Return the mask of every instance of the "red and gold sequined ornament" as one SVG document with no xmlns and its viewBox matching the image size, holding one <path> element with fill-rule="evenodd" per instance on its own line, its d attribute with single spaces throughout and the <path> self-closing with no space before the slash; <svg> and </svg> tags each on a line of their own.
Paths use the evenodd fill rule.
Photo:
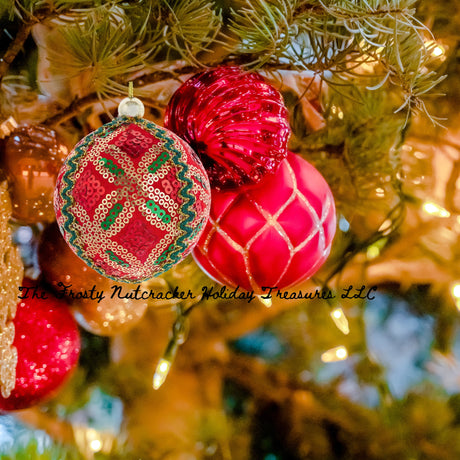
<svg viewBox="0 0 460 460">
<path fill-rule="evenodd" d="M 287 145 L 290 132 L 287 109 L 279 92 L 256 73 L 248 73 L 237 67 L 220 67 L 197 74 L 185 82 L 174 94 L 168 105 L 165 117 L 165 125 L 189 143 L 199 156 L 208 173 L 212 187 L 219 190 L 235 188 L 244 185 L 251 185 L 260 182 L 266 173 L 274 173 L 279 164 L 287 156 Z"/>
<path fill-rule="evenodd" d="M 23 125 L 14 129 L 6 140 L 2 154 L 2 164 L 8 177 L 13 208 L 13 217 L 23 223 L 50 222 L 55 220 L 53 204 L 53 194 L 57 176 L 64 160 L 68 153 L 68 149 L 62 142 L 55 131 L 46 127 L 37 125 Z"/>
<path fill-rule="evenodd" d="M 238 286 L 261 295 L 263 287 L 287 288 L 308 279 L 318 270 L 325 261 L 329 254 L 336 227 L 335 205 L 330 188 L 322 176 L 312 165 L 295 154 L 289 153 L 287 159 L 281 163 L 275 175 L 269 176 L 259 185 L 244 191 L 213 192 L 213 197 L 209 221 L 193 253 L 195 260 L 208 275 L 220 283 L 233 287 Z"/>
<path fill-rule="evenodd" d="M 188 144 L 173 133 L 141 118 L 143 111 L 142 103 L 134 98 L 128 98 L 119 105 L 120 116 L 82 139 L 67 158 L 59 174 L 55 192 L 55 208 L 58 224 L 65 239 L 75 253 L 96 271 L 112 279 L 127 282 L 140 282 L 166 271 L 189 254 L 197 241 L 208 217 L 210 202 L 210 190 L 207 175 L 200 161 Z M 142 107 L 136 106 L 136 100 Z"/>
<path fill-rule="evenodd" d="M 17 349 L 18 358 L 15 387 L 8 398 L 0 397 L 0 410 L 19 410 L 29 407 L 42 401 L 51 395 L 66 379 L 77 364 L 80 350 L 80 338 L 76 323 L 64 301 L 56 298 L 51 293 L 39 288 L 37 292 L 41 298 L 46 295 L 47 299 L 37 298 L 31 298 L 32 291 L 28 292 L 29 298 L 21 300 L 17 306 L 16 316 L 13 321 L 16 330 L 14 345 Z M 25 278 L 22 285 L 31 288 L 38 284 Z M 22 290 L 21 296 L 26 295 L 26 290 Z"/>
</svg>

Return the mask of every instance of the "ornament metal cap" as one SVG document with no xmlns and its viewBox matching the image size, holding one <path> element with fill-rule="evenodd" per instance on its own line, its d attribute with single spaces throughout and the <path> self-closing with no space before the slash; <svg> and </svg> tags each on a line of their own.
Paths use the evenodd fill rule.
<svg viewBox="0 0 460 460">
<path fill-rule="evenodd" d="M 143 117 L 145 112 L 144 106 L 141 100 L 137 98 L 133 97 L 133 83 L 129 81 L 128 97 L 123 99 L 120 103 L 118 107 L 118 116 L 139 117 Z"/>
</svg>

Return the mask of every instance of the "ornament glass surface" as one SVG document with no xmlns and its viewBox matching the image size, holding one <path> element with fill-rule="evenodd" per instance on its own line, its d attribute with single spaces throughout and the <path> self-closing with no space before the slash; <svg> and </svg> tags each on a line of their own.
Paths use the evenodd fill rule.
<svg viewBox="0 0 460 460">
<path fill-rule="evenodd" d="M 64 286 L 69 286 L 75 292 L 79 292 L 91 289 L 94 284 L 98 291 L 110 289 L 111 280 L 93 270 L 81 259 L 75 255 L 64 239 L 59 230 L 57 223 L 53 222 L 45 228 L 40 237 L 37 253 L 41 275 L 49 286 L 50 285 L 57 294 L 61 294 Z"/>
<path fill-rule="evenodd" d="M 7 410 L 17 410 L 26 408 L 38 403 L 52 394 L 65 380 L 77 365 L 80 348 L 80 338 L 76 323 L 64 301 L 56 298 L 51 293 L 40 290 L 46 294 L 47 299 L 27 298 L 18 303 L 16 315 L 13 321 L 16 330 L 14 344 L 17 349 L 18 357 L 16 372 L 16 383 L 11 395 L 7 398 L 0 397 L 0 409 Z M 21 285 L 25 286 L 36 286 L 36 282 L 25 279 Z"/>
<path fill-rule="evenodd" d="M 58 225 L 65 239 L 75 253 L 96 271 L 112 279 L 127 282 L 140 282 L 166 271 L 190 253 L 200 234 L 208 217 L 210 202 L 210 190 L 207 175 L 200 161 L 188 144 L 173 133 L 141 118 L 122 115 L 82 139 L 68 157 L 58 177 L 55 193 L 55 208 Z"/>
<path fill-rule="evenodd" d="M 147 301 L 143 300 L 138 300 L 122 299 L 115 297 L 111 298 L 112 291 L 108 291 L 105 298 L 99 302 L 94 300 L 88 301 L 78 301 L 73 303 L 72 307 L 75 318 L 81 327 L 93 334 L 105 336 L 111 336 L 121 334 L 127 332 L 142 320 L 147 308 Z M 123 291 L 126 292 L 125 286 Z"/>
<path fill-rule="evenodd" d="M 7 174 L 13 207 L 13 217 L 22 223 L 50 222 L 55 219 L 53 204 L 53 194 L 57 176 L 64 160 L 68 153 L 68 149 L 58 138 L 56 132 L 48 128 L 40 126 L 25 125 L 19 127 L 10 135 L 5 144 L 2 162 Z"/>
<path fill-rule="evenodd" d="M 212 187 L 219 190 L 235 188 L 244 185 L 256 184 L 262 180 L 265 174 L 275 172 L 279 163 L 287 156 L 287 145 L 290 132 L 288 113 L 280 93 L 256 73 L 248 73 L 237 67 L 220 67 L 197 74 L 185 82 L 174 94 L 170 101 L 165 114 L 165 125 L 189 143 L 199 156 L 208 173 Z"/>
<path fill-rule="evenodd" d="M 330 188 L 322 176 L 312 165 L 295 154 L 289 153 L 287 159 L 283 161 L 275 174 L 267 177 L 261 184 L 245 191 L 237 192 L 214 191 L 209 221 L 193 253 L 195 260 L 210 277 L 222 284 L 229 286 L 239 286 L 248 291 L 252 290 L 258 294 L 262 293 L 262 287 L 288 288 L 309 278 L 319 269 L 329 255 L 336 227 L 336 221 L 334 201 Z"/>
</svg>

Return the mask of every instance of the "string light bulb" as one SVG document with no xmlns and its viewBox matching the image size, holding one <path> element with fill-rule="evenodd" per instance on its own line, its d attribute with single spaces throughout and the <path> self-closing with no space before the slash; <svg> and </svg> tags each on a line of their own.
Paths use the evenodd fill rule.
<svg viewBox="0 0 460 460">
<path fill-rule="evenodd" d="M 451 293 L 456 305 L 456 307 L 460 312 L 460 281 L 456 281 L 452 286 L 451 289 Z"/>
<path fill-rule="evenodd" d="M 328 350 L 321 355 L 321 358 L 322 362 L 327 363 L 342 361 L 346 360 L 348 357 L 348 352 L 345 346 L 341 345 Z"/>
<path fill-rule="evenodd" d="M 102 448 L 102 443 L 99 439 L 95 439 L 90 442 L 90 447 L 93 452 L 100 452 Z"/>
<path fill-rule="evenodd" d="M 258 300 L 265 306 L 268 308 L 270 308 L 272 305 L 272 300 L 270 296 L 270 298 L 259 295 L 258 297 L 257 295 Z"/>
<path fill-rule="evenodd" d="M 393 227 L 393 221 L 390 219 L 386 219 L 381 225 L 378 230 L 382 235 L 387 236 L 392 231 Z"/>
<path fill-rule="evenodd" d="M 436 45 L 431 54 L 436 57 L 442 56 L 445 52 L 444 48 L 438 45 Z"/>
<path fill-rule="evenodd" d="M 172 363 L 172 362 L 162 357 L 159 361 L 154 374 L 153 379 L 153 387 L 156 391 L 157 390 L 162 386 L 166 379 L 171 367 Z"/>
<path fill-rule="evenodd" d="M 446 55 L 446 50 L 444 46 L 440 44 L 433 40 L 429 40 L 425 42 L 425 49 L 429 52 L 431 56 L 435 58 L 439 58 L 443 62 L 446 58 L 445 53 Z"/>
<path fill-rule="evenodd" d="M 79 450 L 85 459 L 92 460 L 95 458 L 95 454 L 101 453 L 106 455 L 111 453 L 115 439 L 114 433 L 109 431 L 99 431 L 94 428 L 79 424 L 72 425 L 75 442 Z"/>
<path fill-rule="evenodd" d="M 332 105 L 331 108 L 331 113 L 335 115 L 341 120 L 344 118 L 344 114 L 342 110 L 338 107 L 334 105 Z"/>
<path fill-rule="evenodd" d="M 456 299 L 460 299 L 460 282 L 456 282 L 452 287 L 451 292 L 452 290 L 452 294 Z"/>
<path fill-rule="evenodd" d="M 436 203 L 432 201 L 425 201 L 422 206 L 423 211 L 428 214 L 432 216 L 443 218 L 447 218 L 450 217 L 450 212 L 441 206 Z"/>
<path fill-rule="evenodd" d="M 348 320 L 346 316 L 341 307 L 335 307 L 330 313 L 330 315 L 333 321 L 336 326 L 343 334 L 348 335 L 350 331 L 349 326 Z"/>
<path fill-rule="evenodd" d="M 366 256 L 368 260 L 371 260 L 377 258 L 380 254 L 380 247 L 379 249 L 378 245 L 375 244 L 370 246 L 369 246 L 366 252 Z"/>
<path fill-rule="evenodd" d="M 185 340 L 186 328 L 186 318 L 182 312 L 178 316 L 172 328 L 172 336 L 163 355 L 159 361 L 154 372 L 152 385 L 155 390 L 158 390 L 164 383 L 168 375 L 178 350 L 179 345 L 183 344 Z"/>
</svg>

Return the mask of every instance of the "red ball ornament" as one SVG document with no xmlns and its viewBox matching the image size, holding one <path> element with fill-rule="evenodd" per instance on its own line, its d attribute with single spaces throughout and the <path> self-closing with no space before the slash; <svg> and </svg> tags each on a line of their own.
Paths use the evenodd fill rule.
<svg viewBox="0 0 460 460">
<path fill-rule="evenodd" d="M 166 271 L 188 255 L 197 241 L 208 217 L 210 202 L 210 187 L 205 170 L 193 151 L 185 142 L 173 133 L 139 117 L 123 115 L 127 113 L 136 113 L 135 99 L 128 98 L 119 105 L 122 115 L 90 134 L 80 141 L 68 157 L 58 176 L 55 193 L 55 208 L 58 224 L 65 239 L 73 251 L 93 269 L 111 279 L 127 282 L 140 282 Z"/>
<path fill-rule="evenodd" d="M 329 255 L 336 227 L 335 205 L 330 188 L 322 176 L 312 165 L 295 154 L 289 153 L 287 159 L 282 162 L 275 174 L 266 178 L 261 184 L 246 191 L 214 191 L 209 221 L 193 253 L 195 260 L 208 275 L 219 283 L 234 287 L 238 286 L 261 295 L 263 287 L 287 288 L 311 277 L 321 266 Z"/>
<path fill-rule="evenodd" d="M 80 349 L 80 338 L 76 323 L 65 302 L 55 297 L 50 293 L 41 289 L 37 291 L 47 297 L 46 299 L 36 298 L 31 298 L 32 288 L 29 293 L 29 298 L 23 300 L 18 303 L 16 316 L 13 321 L 15 328 L 14 346 L 18 349 L 18 361 L 16 371 L 16 385 L 8 399 L 0 396 L 0 410 L 19 410 L 37 404 L 52 394 L 65 380 L 77 365 Z M 22 285 L 28 287 L 36 286 L 35 282 L 25 279 Z M 27 291 L 23 290 L 22 295 Z"/>
<path fill-rule="evenodd" d="M 196 75 L 185 82 L 174 94 L 168 105 L 165 116 L 165 126 L 187 141 L 198 154 L 206 169 L 212 187 L 218 190 L 235 188 L 244 185 L 256 184 L 261 181 L 265 174 L 275 172 L 279 164 L 287 156 L 287 145 L 290 132 L 287 109 L 284 105 L 281 94 L 257 73 L 248 73 L 237 67 L 219 67 Z"/>
</svg>

